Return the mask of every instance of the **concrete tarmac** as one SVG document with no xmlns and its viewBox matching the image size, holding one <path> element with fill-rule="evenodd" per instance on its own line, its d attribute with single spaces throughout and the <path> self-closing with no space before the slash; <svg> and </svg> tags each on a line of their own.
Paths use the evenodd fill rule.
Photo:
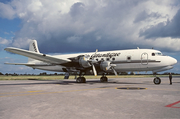
<svg viewBox="0 0 180 119">
<path fill-rule="evenodd" d="M 169 86 L 169 81 L 168 77 L 163 77 L 160 85 L 155 85 L 153 82 L 153 77 L 149 78 L 115 78 L 117 79 L 110 78 L 108 83 L 102 83 L 97 79 L 87 79 L 87 83 L 80 83 L 82 84 L 75 83 L 75 80 L 51 80 L 47 81 L 33 80 L 20 80 L 4 81 L 0 81 L 0 119 L 67 119 L 130 119 L 134 118 L 151 119 L 161 118 L 172 119 L 180 119 L 180 77 L 173 76 L 173 84 Z"/>
</svg>

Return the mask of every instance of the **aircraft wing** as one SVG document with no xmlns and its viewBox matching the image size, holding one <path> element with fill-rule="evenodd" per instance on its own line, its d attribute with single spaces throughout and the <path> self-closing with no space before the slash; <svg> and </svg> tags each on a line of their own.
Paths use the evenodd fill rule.
<svg viewBox="0 0 180 119">
<path fill-rule="evenodd" d="M 57 64 L 61 64 L 66 63 L 72 61 L 68 59 L 63 58 L 65 59 L 61 58 L 57 58 L 59 57 L 44 54 L 31 51 L 21 49 L 12 47 L 7 47 L 9 48 L 5 48 L 4 50 L 17 54 L 25 56 L 31 58 L 42 61 L 48 63 Z M 21 65 L 23 65 L 22 63 Z"/>
</svg>

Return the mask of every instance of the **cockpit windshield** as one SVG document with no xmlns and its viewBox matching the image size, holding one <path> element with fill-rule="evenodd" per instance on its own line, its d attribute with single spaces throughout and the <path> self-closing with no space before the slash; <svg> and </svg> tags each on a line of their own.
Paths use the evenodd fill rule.
<svg viewBox="0 0 180 119">
<path fill-rule="evenodd" d="M 151 54 L 153 55 L 151 56 L 162 56 L 164 55 L 160 52 L 156 52 Z"/>
</svg>

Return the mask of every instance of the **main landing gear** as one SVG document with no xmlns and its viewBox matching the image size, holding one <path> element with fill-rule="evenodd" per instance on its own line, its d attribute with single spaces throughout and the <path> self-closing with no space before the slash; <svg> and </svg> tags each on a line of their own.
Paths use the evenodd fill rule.
<svg viewBox="0 0 180 119">
<path fill-rule="evenodd" d="M 82 73 L 81 71 L 78 78 L 76 78 L 76 82 L 79 83 L 86 83 L 86 79 L 83 75 L 82 77 Z"/>
<path fill-rule="evenodd" d="M 83 75 L 82 77 L 82 73 L 81 72 L 78 78 L 76 78 L 76 82 L 79 83 L 86 83 L 86 79 Z M 100 82 L 108 82 L 108 79 L 104 73 L 100 79 Z"/>
<path fill-rule="evenodd" d="M 155 77 L 153 81 L 155 83 L 153 84 L 159 85 L 161 83 L 161 79 L 159 77 Z"/>
<path fill-rule="evenodd" d="M 77 83 L 86 83 L 86 78 L 84 77 L 78 77 L 76 80 Z"/>
<path fill-rule="evenodd" d="M 108 79 L 104 73 L 103 74 L 101 78 L 100 77 L 100 82 L 108 82 Z"/>
</svg>

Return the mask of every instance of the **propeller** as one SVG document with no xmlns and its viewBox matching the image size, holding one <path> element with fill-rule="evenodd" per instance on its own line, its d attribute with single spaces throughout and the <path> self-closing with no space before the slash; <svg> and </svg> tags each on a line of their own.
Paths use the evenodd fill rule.
<svg viewBox="0 0 180 119">
<path fill-rule="evenodd" d="M 88 63 L 89 64 L 85 65 L 87 67 L 92 66 L 92 70 L 95 76 L 97 76 L 97 72 L 94 64 L 98 62 L 97 60 L 93 60 L 95 59 L 91 57 L 91 58 L 84 56 L 82 57 L 84 61 Z M 106 65 L 105 66 L 104 68 L 106 68 L 103 70 L 107 70 L 111 69 L 113 71 L 116 76 L 117 76 L 117 73 L 115 69 L 113 68 L 116 67 L 116 64 L 112 64 L 109 62 L 101 62 Z M 95 54 L 99 51 L 98 50 L 97 48 L 94 54 Z"/>
<path fill-rule="evenodd" d="M 93 59 L 94 58 L 92 58 L 88 60 L 91 65 L 93 70 L 94 76 L 97 76 L 97 72 L 95 67 L 94 64 L 95 63 L 99 62 L 98 61 Z M 94 54 L 95 54 L 99 51 L 98 50 L 97 48 Z"/>
<path fill-rule="evenodd" d="M 112 69 L 115 75 L 117 76 L 118 75 L 115 69 L 114 68 L 113 66 Z"/>
<path fill-rule="evenodd" d="M 92 64 L 92 67 L 94 75 L 97 76 L 97 72 L 95 68 L 94 64 Z"/>
<path fill-rule="evenodd" d="M 117 73 L 115 69 L 113 68 L 116 67 L 116 64 L 110 64 L 110 67 L 113 71 L 116 76 L 117 76 Z"/>
<path fill-rule="evenodd" d="M 109 69 L 113 70 L 114 73 L 117 77 L 117 73 L 115 69 L 113 68 L 116 67 L 116 64 L 111 64 L 109 61 L 108 63 L 108 67 L 107 65 L 106 70 L 110 70 Z"/>
</svg>

